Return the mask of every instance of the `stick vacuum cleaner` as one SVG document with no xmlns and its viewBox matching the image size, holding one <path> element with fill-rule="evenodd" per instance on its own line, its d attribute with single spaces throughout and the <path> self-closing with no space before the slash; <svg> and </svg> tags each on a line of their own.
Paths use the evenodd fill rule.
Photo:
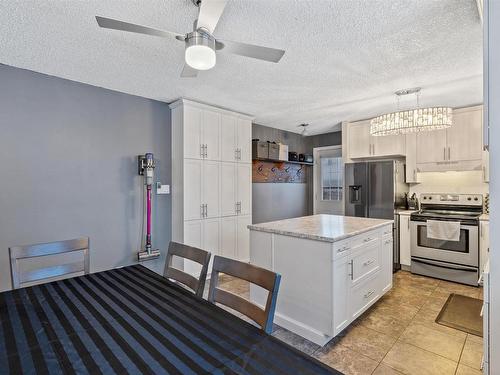
<svg viewBox="0 0 500 375">
<path fill-rule="evenodd" d="M 147 153 L 144 155 L 138 155 L 138 171 L 139 175 L 144 176 L 144 183 L 146 187 L 147 194 L 146 195 L 146 229 L 145 248 L 138 253 L 138 260 L 143 261 L 157 258 L 161 255 L 158 249 L 152 250 L 151 233 L 152 211 L 152 189 L 154 173 L 155 163 L 152 153 Z"/>
</svg>

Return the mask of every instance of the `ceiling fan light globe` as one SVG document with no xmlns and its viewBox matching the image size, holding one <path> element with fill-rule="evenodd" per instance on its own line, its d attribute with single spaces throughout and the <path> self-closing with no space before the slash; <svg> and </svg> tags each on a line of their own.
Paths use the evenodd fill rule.
<svg viewBox="0 0 500 375">
<path fill-rule="evenodd" d="M 185 50 L 185 62 L 191 67 L 197 70 L 208 70 L 214 67 L 216 63 L 216 54 L 215 50 L 205 45 L 190 45 Z"/>
</svg>

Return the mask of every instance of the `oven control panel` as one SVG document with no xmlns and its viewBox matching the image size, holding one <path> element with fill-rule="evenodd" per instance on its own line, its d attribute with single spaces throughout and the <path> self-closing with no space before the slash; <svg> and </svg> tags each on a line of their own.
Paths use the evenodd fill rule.
<svg viewBox="0 0 500 375">
<path fill-rule="evenodd" d="M 482 206 L 483 202 L 483 196 L 480 194 L 448 194 L 450 193 L 442 194 L 434 194 L 424 193 L 420 195 L 421 203 L 426 204 L 440 205 L 438 204 L 447 205 L 475 206 Z"/>
</svg>

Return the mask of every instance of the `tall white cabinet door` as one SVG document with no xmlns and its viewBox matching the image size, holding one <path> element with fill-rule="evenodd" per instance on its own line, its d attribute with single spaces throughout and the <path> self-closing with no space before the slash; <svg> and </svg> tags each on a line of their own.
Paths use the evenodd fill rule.
<svg viewBox="0 0 500 375">
<path fill-rule="evenodd" d="M 429 131 L 419 132 L 417 135 L 417 164 L 426 163 L 432 163 L 444 161 L 447 159 L 447 151 L 446 134 L 446 130 L 437 130 L 433 131 Z"/>
<path fill-rule="evenodd" d="M 203 110 L 202 115 L 202 142 L 205 146 L 205 159 L 212 160 L 220 160 L 220 115 L 219 113 L 207 110 Z"/>
<path fill-rule="evenodd" d="M 380 258 L 382 263 L 382 274 L 381 272 L 382 292 L 384 293 L 391 289 L 393 281 L 392 282 L 393 259 L 393 236 L 388 236 L 383 238 L 382 237 L 382 242 Z"/>
<path fill-rule="evenodd" d="M 399 225 L 400 257 L 400 261 L 401 265 L 407 266 L 411 266 L 411 251 L 410 228 L 410 215 L 399 215 Z"/>
<path fill-rule="evenodd" d="M 247 226 L 251 224 L 251 216 L 237 216 L 237 256 L 239 260 L 246 262 L 250 261 L 250 232 Z"/>
<path fill-rule="evenodd" d="M 237 163 L 237 201 L 240 202 L 240 215 L 250 215 L 252 212 L 252 204 L 251 200 L 252 190 L 252 164 L 241 164 Z"/>
<path fill-rule="evenodd" d="M 222 162 L 221 165 L 221 216 L 229 216 L 236 215 L 236 209 L 237 195 L 236 191 L 237 187 L 237 168 L 235 163 L 228 163 Z"/>
<path fill-rule="evenodd" d="M 199 248 L 203 248 L 203 220 L 195 220 L 193 221 L 184 221 L 184 244 L 190 246 Z M 199 275 L 201 271 L 201 267 L 198 263 L 188 260 L 184 259 L 184 271 L 193 275 Z"/>
<path fill-rule="evenodd" d="M 237 123 L 238 117 L 222 114 L 221 117 L 220 127 L 221 153 L 221 161 L 236 161 L 236 143 Z"/>
<path fill-rule="evenodd" d="M 462 110 L 455 110 L 453 114 L 453 126 L 447 130 L 447 141 L 449 149 L 449 161 L 460 161 L 481 160 L 483 148 L 482 117 L 483 114 L 482 107 L 476 107 Z"/>
<path fill-rule="evenodd" d="M 349 297 L 349 292 L 351 288 L 351 278 L 350 274 L 351 266 L 351 257 L 346 256 L 333 262 L 333 290 L 333 312 L 334 334 L 335 335 L 344 329 L 350 323 L 350 312 L 349 308 L 350 304 Z"/>
<path fill-rule="evenodd" d="M 208 218 L 220 217 L 220 162 L 212 161 L 208 161 L 203 161 L 202 196 L 202 201 L 205 205 L 205 217 Z"/>
<path fill-rule="evenodd" d="M 252 158 L 251 153 L 252 141 L 252 133 L 251 135 L 252 130 L 251 121 L 244 119 L 238 119 L 237 124 L 237 147 L 240 151 L 239 152 L 239 162 L 250 163 Z"/>
<path fill-rule="evenodd" d="M 183 125 L 184 137 L 184 158 L 202 159 L 202 130 L 201 126 L 202 120 L 202 112 L 200 109 L 186 106 L 184 109 L 184 121 Z"/>
<path fill-rule="evenodd" d="M 203 162 L 202 160 L 184 159 L 184 220 L 202 219 L 202 182 Z"/>
<path fill-rule="evenodd" d="M 226 257 L 234 259 L 238 259 L 237 248 L 237 219 L 235 215 L 231 217 L 227 217 L 221 218 L 221 237 L 220 256 Z"/>
<path fill-rule="evenodd" d="M 348 140 L 349 158 L 363 158 L 371 156 L 371 137 L 369 129 L 369 121 L 364 121 L 362 122 L 351 125 L 348 130 Z"/>
</svg>

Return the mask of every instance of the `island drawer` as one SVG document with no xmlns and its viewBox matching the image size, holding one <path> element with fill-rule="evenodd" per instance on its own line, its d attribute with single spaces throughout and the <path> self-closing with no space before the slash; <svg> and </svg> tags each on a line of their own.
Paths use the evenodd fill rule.
<svg viewBox="0 0 500 375">
<path fill-rule="evenodd" d="M 381 294 L 379 275 L 380 277 L 380 270 L 375 273 L 358 285 L 353 287 L 351 291 L 351 308 L 352 320 L 357 318 L 380 297 L 380 292 Z"/>
<path fill-rule="evenodd" d="M 336 242 L 335 241 L 333 245 L 334 259 L 337 259 L 349 254 L 351 249 L 357 249 L 363 246 L 366 246 L 378 241 L 380 239 L 381 231 L 377 229 L 346 239 Z"/>
<path fill-rule="evenodd" d="M 352 281 L 353 285 L 360 283 L 364 279 L 365 279 L 375 272 L 380 268 L 380 241 L 371 241 L 370 243 L 364 246 L 357 248 L 360 249 L 352 253 Z"/>
</svg>

